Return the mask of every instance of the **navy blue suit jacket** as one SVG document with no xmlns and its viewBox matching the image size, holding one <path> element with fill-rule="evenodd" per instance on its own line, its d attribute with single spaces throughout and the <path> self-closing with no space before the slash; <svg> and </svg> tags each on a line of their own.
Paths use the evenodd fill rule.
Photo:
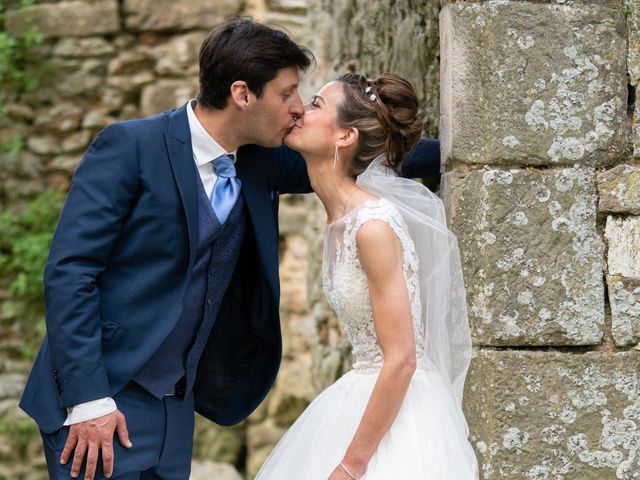
<svg viewBox="0 0 640 480">
<path fill-rule="evenodd" d="M 195 259 L 198 225 L 196 175 L 185 106 L 153 117 L 114 124 L 103 130 L 90 146 L 76 172 L 55 233 L 44 274 L 47 333 L 30 376 L 20 405 L 46 433 L 62 427 L 68 406 L 116 394 L 139 371 L 171 331 L 182 313 L 185 292 Z M 275 380 L 281 358 L 281 337 L 279 321 L 278 239 L 277 218 L 278 193 L 309 193 L 311 189 L 304 162 L 298 154 L 285 147 L 275 149 L 249 146 L 239 148 L 236 167 L 250 219 L 238 265 L 200 362 L 194 389 L 197 412 L 217 423 L 228 426 L 246 418 L 264 398 Z M 423 141 L 417 155 L 406 160 L 406 176 L 437 174 L 439 163 L 438 141 Z"/>
</svg>

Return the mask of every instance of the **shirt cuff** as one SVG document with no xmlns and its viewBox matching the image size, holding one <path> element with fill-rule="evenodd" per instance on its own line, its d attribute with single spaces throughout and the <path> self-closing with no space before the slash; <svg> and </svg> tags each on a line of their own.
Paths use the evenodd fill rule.
<svg viewBox="0 0 640 480">
<path fill-rule="evenodd" d="M 108 414 L 118 410 L 114 400 L 109 397 L 99 399 L 79 404 L 71 407 L 67 407 L 67 418 L 63 425 L 66 426 L 94 419 Z"/>
</svg>

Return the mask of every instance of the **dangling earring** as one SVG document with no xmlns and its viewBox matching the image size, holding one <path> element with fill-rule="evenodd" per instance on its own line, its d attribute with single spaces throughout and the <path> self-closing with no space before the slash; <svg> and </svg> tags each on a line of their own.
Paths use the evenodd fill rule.
<svg viewBox="0 0 640 480">
<path fill-rule="evenodd" d="M 338 146 L 336 142 L 335 147 L 334 160 L 333 164 L 333 168 L 335 171 L 339 154 L 338 150 Z"/>
</svg>

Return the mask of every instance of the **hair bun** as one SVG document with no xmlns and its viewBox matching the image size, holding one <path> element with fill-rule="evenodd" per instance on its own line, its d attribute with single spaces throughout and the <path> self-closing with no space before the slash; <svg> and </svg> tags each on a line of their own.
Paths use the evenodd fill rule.
<svg viewBox="0 0 640 480">
<path fill-rule="evenodd" d="M 405 154 L 413 148 L 419 140 L 422 132 L 422 121 L 419 115 L 419 104 L 416 92 L 412 84 L 400 76 L 388 73 L 384 73 L 371 82 L 378 106 L 377 113 L 386 134 L 385 149 L 387 165 L 395 170 L 399 169 Z"/>
<path fill-rule="evenodd" d="M 405 154 L 415 146 L 421 136 L 422 128 L 422 121 L 419 115 L 419 102 L 414 88 L 410 82 L 395 74 L 386 73 L 371 81 L 360 75 L 354 74 L 341 75 L 337 80 L 343 84 L 345 98 L 338 108 L 338 124 L 342 127 L 353 127 L 359 131 L 358 147 L 351 162 L 350 170 L 352 175 L 356 176 L 366 169 L 370 162 L 380 154 L 386 154 L 386 165 L 399 172 Z"/>
</svg>

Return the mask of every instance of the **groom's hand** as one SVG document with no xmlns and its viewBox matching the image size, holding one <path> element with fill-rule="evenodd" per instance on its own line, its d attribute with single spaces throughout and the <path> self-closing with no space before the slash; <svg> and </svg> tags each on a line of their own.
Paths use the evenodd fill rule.
<svg viewBox="0 0 640 480">
<path fill-rule="evenodd" d="M 75 449 L 71 471 L 71 477 L 77 478 L 86 454 L 85 480 L 93 480 L 100 451 L 102 455 L 103 465 L 103 476 L 108 477 L 112 476 L 114 463 L 113 440 L 115 431 L 121 444 L 128 449 L 132 446 L 128 434 L 125 417 L 120 411 L 116 410 L 110 414 L 70 426 L 69 435 L 61 455 L 61 463 L 66 465 L 73 450 Z"/>
</svg>

